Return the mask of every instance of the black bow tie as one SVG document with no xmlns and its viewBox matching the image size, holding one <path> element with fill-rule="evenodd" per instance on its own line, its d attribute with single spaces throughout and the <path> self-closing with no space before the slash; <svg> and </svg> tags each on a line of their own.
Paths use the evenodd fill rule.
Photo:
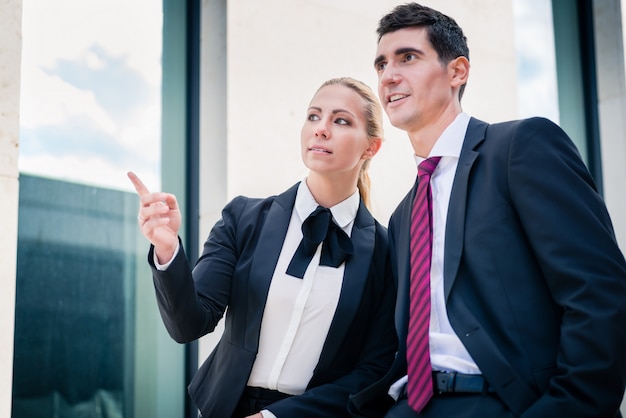
<svg viewBox="0 0 626 418">
<path fill-rule="evenodd" d="M 324 266 L 339 267 L 354 251 L 352 243 L 348 236 L 332 219 L 332 215 L 330 210 L 319 205 L 314 212 L 303 222 L 302 227 L 303 237 L 287 269 L 287 274 L 295 277 L 302 278 L 319 244 L 323 241 L 320 264 Z"/>
</svg>

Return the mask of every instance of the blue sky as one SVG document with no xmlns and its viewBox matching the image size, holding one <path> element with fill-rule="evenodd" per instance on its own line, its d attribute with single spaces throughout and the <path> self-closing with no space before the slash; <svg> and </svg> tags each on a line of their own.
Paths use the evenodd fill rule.
<svg viewBox="0 0 626 418">
<path fill-rule="evenodd" d="M 162 10 L 161 2 L 150 0 L 25 0 L 23 6 L 23 46 L 21 92 L 21 130 L 19 167 L 22 172 L 100 186 L 130 190 L 132 186 L 124 174 L 129 170 L 137 171 L 155 189 L 159 187 L 160 132 L 161 44 Z"/>
<path fill-rule="evenodd" d="M 513 0 L 515 19 L 516 48 L 518 75 L 518 101 L 519 107 L 518 118 L 541 115 L 550 119 L 556 123 L 559 121 L 557 86 L 551 0 Z"/>
</svg>

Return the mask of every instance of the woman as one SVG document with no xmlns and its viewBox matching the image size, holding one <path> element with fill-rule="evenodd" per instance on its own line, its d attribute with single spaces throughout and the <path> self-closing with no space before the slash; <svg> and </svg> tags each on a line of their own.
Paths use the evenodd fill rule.
<svg viewBox="0 0 626 418">
<path fill-rule="evenodd" d="M 307 178 L 281 194 L 264 199 L 237 197 L 226 206 L 204 245 L 204 250 L 192 273 L 178 238 L 181 220 L 175 196 L 165 193 L 150 193 L 134 174 L 128 173 L 140 197 L 139 223 L 142 232 L 152 244 L 149 257 L 152 267 L 158 303 L 163 320 L 172 338 L 181 343 L 192 341 L 212 331 L 225 312 L 225 330 L 215 349 L 199 370 L 188 389 L 204 418 L 245 417 L 347 417 L 347 397 L 381 377 L 392 361 L 396 348 L 393 320 L 394 286 L 390 279 L 386 231 L 371 215 L 364 204 L 369 198 L 368 164 L 382 144 L 382 113 L 378 101 L 366 85 L 349 77 L 325 81 L 312 98 L 301 133 L 302 158 L 309 171 Z"/>
</svg>

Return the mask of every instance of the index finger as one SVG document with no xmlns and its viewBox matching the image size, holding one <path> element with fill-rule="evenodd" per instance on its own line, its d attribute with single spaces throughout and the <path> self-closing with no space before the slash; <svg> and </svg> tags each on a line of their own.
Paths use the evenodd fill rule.
<svg viewBox="0 0 626 418">
<path fill-rule="evenodd" d="M 137 175 L 132 172 L 128 172 L 127 175 L 133 184 L 139 196 L 143 196 L 150 193 L 148 189 L 138 177 Z"/>
</svg>

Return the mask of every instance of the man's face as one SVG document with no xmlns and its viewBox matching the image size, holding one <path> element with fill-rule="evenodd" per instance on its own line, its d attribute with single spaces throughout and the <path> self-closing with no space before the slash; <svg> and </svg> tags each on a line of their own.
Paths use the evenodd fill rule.
<svg viewBox="0 0 626 418">
<path fill-rule="evenodd" d="M 457 93 L 451 86 L 452 71 L 441 63 L 437 54 L 428 39 L 426 28 L 406 28 L 385 34 L 379 41 L 375 62 L 375 68 L 378 74 L 378 94 L 384 109 L 393 125 L 408 132 L 417 131 L 438 121 L 442 114 L 455 103 Z"/>
</svg>

